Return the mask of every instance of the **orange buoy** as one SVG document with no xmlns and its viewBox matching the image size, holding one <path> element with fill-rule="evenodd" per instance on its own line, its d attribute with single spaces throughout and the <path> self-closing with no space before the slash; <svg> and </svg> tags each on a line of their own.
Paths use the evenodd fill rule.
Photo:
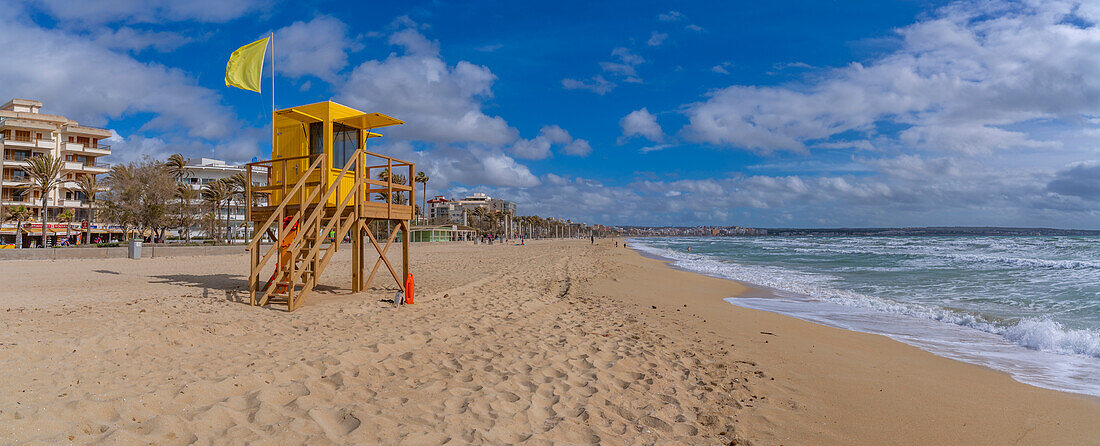
<svg viewBox="0 0 1100 446">
<path fill-rule="evenodd" d="M 413 274 L 409 273 L 406 280 L 405 285 L 405 304 L 414 304 L 414 283 Z"/>
</svg>

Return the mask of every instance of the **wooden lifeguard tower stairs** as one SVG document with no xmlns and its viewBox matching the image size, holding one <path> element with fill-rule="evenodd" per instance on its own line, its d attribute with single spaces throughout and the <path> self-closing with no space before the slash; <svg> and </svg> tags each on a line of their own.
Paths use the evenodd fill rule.
<svg viewBox="0 0 1100 446">
<path fill-rule="evenodd" d="M 246 165 L 248 204 L 246 218 L 254 224 L 255 232 L 246 249 L 250 252 L 249 301 L 251 305 L 285 304 L 288 312 L 298 309 L 317 285 L 320 277 L 345 238 L 350 234 L 352 255 L 352 292 L 359 292 L 367 288 L 383 264 L 404 294 L 409 269 L 409 221 L 414 215 L 414 163 L 364 150 L 368 139 L 383 136 L 371 130 L 404 122 L 380 113 L 365 113 L 331 101 L 278 110 L 274 117 L 274 139 L 272 160 L 253 162 Z M 398 275 L 386 256 L 399 231 L 402 235 L 402 275 Z M 366 239 L 373 246 L 378 258 L 369 274 L 364 277 Z M 382 221 L 391 230 L 383 247 L 372 229 L 372 223 Z M 275 243 L 269 245 L 260 242 L 266 237 Z"/>
</svg>

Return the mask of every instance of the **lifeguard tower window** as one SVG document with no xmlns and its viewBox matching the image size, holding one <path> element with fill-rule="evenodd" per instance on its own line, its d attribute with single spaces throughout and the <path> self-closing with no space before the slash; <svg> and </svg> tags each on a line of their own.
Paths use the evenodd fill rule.
<svg viewBox="0 0 1100 446">
<path fill-rule="evenodd" d="M 352 157 L 355 151 L 359 149 L 359 143 L 361 135 L 361 130 L 339 123 L 333 123 L 332 159 L 331 163 L 331 167 L 338 169 L 342 169 Z M 309 124 L 310 140 L 310 154 L 316 154 L 322 153 L 323 149 L 323 123 L 319 122 Z M 354 171 L 356 167 L 353 165 L 349 170 Z"/>
</svg>

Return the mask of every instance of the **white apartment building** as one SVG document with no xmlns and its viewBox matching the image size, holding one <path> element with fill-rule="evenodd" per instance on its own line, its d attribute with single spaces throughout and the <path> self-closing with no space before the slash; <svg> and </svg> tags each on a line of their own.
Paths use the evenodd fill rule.
<svg viewBox="0 0 1100 446">
<path fill-rule="evenodd" d="M 24 227 L 24 245 L 28 247 L 31 243 L 52 245 L 65 237 L 67 224 L 58 222 L 57 215 L 68 210 L 73 210 L 76 216 L 72 225 L 73 238 L 75 242 L 82 221 L 89 218 L 91 209 L 86 197 L 79 191 L 76 181 L 82 176 L 107 174 L 109 165 L 98 160 L 111 154 L 111 148 L 100 141 L 113 136 L 109 130 L 83 126 L 66 117 L 39 113 L 43 102 L 23 99 L 12 99 L 0 106 L 0 151 L 2 155 L 0 174 L 0 206 L 7 208 L 22 205 L 33 211 L 33 217 Z M 46 199 L 49 205 L 49 214 L 45 223 L 40 218 L 42 198 L 39 194 L 22 188 L 29 183 L 24 168 L 28 166 L 26 159 L 36 155 L 48 153 L 65 160 L 61 183 L 47 194 Z M 0 227 L 0 244 L 9 244 L 15 241 L 15 223 L 7 223 Z M 41 240 L 43 222 L 49 230 L 45 241 Z M 93 231 L 107 233 L 107 228 L 103 227 Z"/>
<path fill-rule="evenodd" d="M 229 178 L 237 174 L 245 175 L 245 166 L 228 164 L 226 161 L 207 158 L 188 159 L 181 181 L 200 193 L 204 186 L 215 181 Z M 245 220 L 245 203 L 239 203 L 228 210 L 230 223 L 235 238 L 243 238 L 245 234 L 244 224 Z M 260 174 L 254 169 L 253 185 L 266 185 L 266 172 Z M 192 237 L 206 234 L 199 224 L 191 229 Z M 225 225 L 226 210 L 224 209 L 217 215 L 221 225 Z M 194 203 L 199 205 L 201 198 Z"/>
<path fill-rule="evenodd" d="M 516 204 L 506 200 L 492 198 L 483 193 L 475 193 L 460 200 L 447 199 L 442 196 L 437 196 L 428 201 L 428 215 L 429 221 L 435 223 L 468 224 L 466 210 L 472 211 L 476 208 L 482 208 L 492 213 L 508 211 L 511 215 L 516 216 Z"/>
</svg>

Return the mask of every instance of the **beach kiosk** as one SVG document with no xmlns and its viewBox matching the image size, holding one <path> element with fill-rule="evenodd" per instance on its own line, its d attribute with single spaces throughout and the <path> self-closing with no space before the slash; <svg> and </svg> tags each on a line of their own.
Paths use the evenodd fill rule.
<svg viewBox="0 0 1100 446">
<path fill-rule="evenodd" d="M 409 276 L 408 261 L 409 220 L 413 218 L 414 163 L 364 150 L 371 138 L 382 137 L 374 131 L 404 122 L 381 113 L 367 113 L 330 101 L 277 110 L 274 115 L 272 160 L 249 162 L 246 167 L 248 207 L 245 217 L 254 224 L 255 232 L 246 248 L 250 254 L 249 298 L 252 305 L 285 303 L 289 312 L 298 308 L 314 288 L 320 276 L 343 240 L 350 238 L 352 253 L 352 292 L 358 292 L 366 288 L 384 265 L 403 293 Z M 398 233 L 402 233 L 402 274 L 398 274 L 386 256 Z M 369 243 L 378 257 L 369 273 L 365 274 L 365 246 Z M 388 235 L 371 228 L 393 228 Z M 270 246 L 260 242 L 265 239 L 274 241 Z M 379 241 L 379 234 L 386 238 L 384 244 Z"/>
</svg>

